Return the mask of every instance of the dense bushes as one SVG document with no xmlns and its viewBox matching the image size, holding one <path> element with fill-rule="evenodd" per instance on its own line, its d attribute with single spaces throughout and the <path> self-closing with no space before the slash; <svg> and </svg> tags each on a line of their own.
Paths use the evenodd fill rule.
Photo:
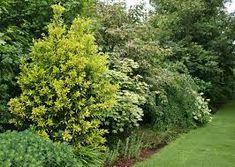
<svg viewBox="0 0 235 167">
<path fill-rule="evenodd" d="M 7 103 L 11 98 L 19 95 L 20 91 L 16 81 L 16 77 L 19 73 L 19 61 L 21 57 L 25 56 L 29 53 L 32 43 L 33 39 L 37 39 L 41 37 L 46 33 L 47 27 L 46 27 L 49 23 L 53 13 L 51 9 L 51 5 L 59 2 L 64 5 L 67 9 L 65 13 L 66 17 L 66 23 L 71 24 L 72 20 L 79 14 L 86 16 L 92 15 L 91 7 L 95 4 L 93 0 L 85 0 L 87 1 L 79 0 L 68 0 L 64 1 L 58 0 L 5 0 L 0 3 L 0 18 L 1 22 L 0 27 L 0 86 L 0 119 L 1 117 L 0 126 L 0 131 L 4 131 L 6 129 L 10 129 L 9 122 L 6 120 L 8 109 Z"/>
<path fill-rule="evenodd" d="M 116 89 L 115 85 L 111 85 L 104 75 L 107 71 L 107 63 L 106 56 L 101 54 L 97 53 L 97 47 L 94 42 L 94 37 L 90 31 L 91 21 L 78 18 L 74 20 L 68 32 L 64 26 L 61 16 L 64 10 L 62 6 L 53 6 L 55 15 L 52 23 L 48 25 L 49 31 L 49 36 L 35 42 L 29 57 L 31 58 L 31 62 L 23 61 L 20 68 L 21 72 L 18 78 L 18 83 L 22 91 L 20 96 L 11 100 L 9 103 L 12 116 L 11 121 L 20 129 L 24 129 L 34 125 L 39 134 L 45 137 L 50 138 L 56 141 L 65 141 L 78 146 L 89 144 L 89 145 L 98 146 L 104 143 L 105 139 L 101 136 L 105 133 L 105 130 L 100 128 L 101 121 L 107 111 L 111 108 L 115 101 L 114 97 Z"/>
<path fill-rule="evenodd" d="M 152 94 L 149 101 L 146 105 L 145 116 L 145 122 L 150 123 L 155 125 L 158 130 L 165 130 L 177 128 L 186 130 L 190 128 L 195 126 L 202 125 L 210 121 L 210 112 L 207 101 L 198 93 L 198 87 L 190 76 L 182 74 L 171 72 L 165 69 L 155 69 L 154 74 L 150 81 L 152 84 L 151 90 Z"/>
<path fill-rule="evenodd" d="M 8 128 L 5 126 L 9 126 L 8 120 L 9 116 L 7 104 L 10 98 L 12 97 L 19 92 L 18 86 L 16 85 L 16 81 L 15 74 L 18 73 L 18 68 L 17 68 L 19 60 L 19 57 L 21 53 L 21 50 L 17 49 L 17 43 L 9 44 L 8 43 L 10 39 L 7 35 L 7 33 L 0 33 L 0 84 L 0 131 L 5 131 L 3 130 Z"/>
<path fill-rule="evenodd" d="M 110 56 L 114 58 L 117 54 L 120 59 L 128 59 L 132 58 L 141 66 L 135 69 L 135 73 L 142 76 L 142 80 L 147 86 L 150 91 L 145 91 L 144 93 L 148 103 L 140 106 L 144 111 L 144 121 L 145 123 L 154 125 L 157 130 L 165 130 L 169 128 L 180 128 L 187 129 L 208 122 L 210 118 L 210 115 L 207 103 L 199 93 L 205 84 L 198 86 L 195 82 L 193 78 L 188 75 L 187 67 L 182 63 L 172 63 L 168 61 L 174 51 L 172 48 L 165 49 L 160 46 L 157 41 L 153 41 L 156 37 L 154 29 L 148 22 L 142 22 L 135 17 L 131 17 L 131 12 L 129 13 L 125 12 L 120 5 L 116 4 L 114 6 L 110 5 L 105 6 L 106 9 L 99 15 L 103 16 L 100 21 L 104 27 L 99 32 L 98 38 L 103 40 L 98 41 L 104 50 L 111 52 Z M 141 8 L 131 9 L 141 14 Z M 200 113 L 203 120 L 195 120 L 194 117 L 197 119 L 196 115 L 200 116 Z M 181 74 L 177 71 L 183 70 L 186 69 L 185 74 Z M 115 20 L 114 16 L 118 15 L 120 12 L 119 19 Z M 107 44 L 110 43 L 111 48 L 107 48 Z M 124 22 L 120 22 L 120 20 L 124 20 Z M 125 67 L 125 63 L 121 64 Z M 115 41 L 109 41 L 115 39 Z M 203 108 L 203 113 L 201 108 Z"/>
<path fill-rule="evenodd" d="M 137 63 L 130 59 L 126 58 L 122 60 L 116 58 L 111 61 L 113 65 L 111 65 L 112 70 L 108 74 L 108 78 L 115 84 L 119 85 L 119 89 L 117 97 L 117 103 L 107 115 L 105 120 L 105 124 L 108 128 L 110 132 L 115 133 L 126 132 L 124 133 L 130 132 L 134 128 L 139 126 L 139 122 L 142 121 L 143 111 L 141 107 L 146 101 L 146 98 L 148 90 L 148 85 L 142 81 L 142 77 L 140 75 L 136 75 L 135 72 L 139 67 L 138 63 Z"/>
<path fill-rule="evenodd" d="M 172 53 L 168 60 L 173 63 L 182 62 L 187 68 L 187 70 L 192 77 L 198 79 L 202 80 L 207 84 L 212 85 L 205 90 L 205 95 L 211 99 L 210 106 L 215 107 L 219 104 L 231 98 L 234 90 L 234 80 L 230 78 L 234 78 L 234 64 L 235 58 L 234 45 L 235 33 L 231 31 L 234 29 L 234 17 L 229 16 L 225 9 L 224 5 L 225 1 L 221 0 L 217 0 L 212 2 L 208 1 L 193 1 L 193 2 L 185 0 L 154 0 L 153 3 L 158 11 L 151 19 L 151 24 L 158 29 L 157 35 L 157 39 L 163 47 L 172 49 Z M 181 72 L 186 73 L 182 69 Z"/>
<path fill-rule="evenodd" d="M 117 140 L 119 141 L 115 144 L 117 145 L 112 146 L 110 150 L 107 150 L 105 160 L 105 164 L 111 166 L 118 157 L 121 157 L 126 160 L 133 158 L 138 158 L 139 154 L 140 154 L 141 150 L 143 147 L 143 135 L 141 136 L 139 136 L 135 134 L 136 135 L 131 135 L 123 140 Z"/>
<path fill-rule="evenodd" d="M 66 143 L 73 145 L 56 144 L 27 132 L 10 132 L 0 135 L 0 142 L 7 143 L 6 139 L 15 137 L 7 145 L 1 144 L 0 157 L 5 166 L 15 163 L 25 167 L 25 163 L 38 166 L 47 166 L 51 163 L 67 166 L 74 166 L 78 165 L 90 167 L 100 166 L 104 157 L 101 152 L 105 150 L 106 145 L 110 147 L 107 152 L 106 163 L 110 164 L 119 157 L 132 158 L 138 157 L 142 148 L 158 147 L 174 139 L 177 134 L 210 122 L 211 118 L 211 111 L 208 106 L 215 106 L 221 97 L 222 101 L 230 98 L 233 92 L 235 83 L 234 71 L 235 49 L 234 18 L 226 14 L 223 10 L 222 0 L 215 1 L 209 5 L 205 1 L 153 0 L 156 10 L 151 15 L 145 12 L 143 5 L 139 5 L 127 11 L 123 4 L 99 2 L 93 0 L 83 1 L 72 0 L 66 1 L 48 0 L 38 1 L 28 0 L 23 2 L 18 0 L 7 0 L 0 4 L 0 132 L 9 129 L 16 129 L 20 131 L 33 127 L 36 133 L 55 142 Z M 19 153 L 26 154 L 17 158 L 13 152 L 14 146 L 11 142 L 19 142 Z M 80 17 L 74 18 L 78 15 L 95 17 L 94 21 Z M 64 6 L 66 10 L 61 5 L 54 5 L 54 19 L 50 6 L 58 2 Z M 143 132 L 151 132 L 149 136 L 141 137 Z M 41 148 L 43 143 L 49 147 Z M 34 146 L 40 151 L 35 152 Z M 138 130 L 140 125 L 141 136 Z M 12 155 L 6 158 L 6 154 Z"/>
<path fill-rule="evenodd" d="M 49 23 L 52 17 L 53 13 L 51 9 L 51 5 L 58 3 L 66 7 L 65 15 L 67 23 L 71 23 L 75 17 L 79 14 L 86 15 L 90 15 L 87 13 L 91 12 L 88 7 L 94 5 L 94 0 L 88 0 L 85 1 L 81 0 L 75 0 L 77 1 L 71 0 L 27 0 L 23 2 L 20 0 L 6 0 L 0 4 L 0 10 L 1 8 L 0 17 L 1 21 L 0 30 L 5 30 L 9 28 L 15 28 L 18 30 L 20 30 L 24 40 L 16 42 L 28 42 L 32 41 L 32 38 L 37 38 L 41 37 L 42 33 L 46 33 L 46 27 Z M 27 43 L 24 43 L 24 47 L 25 45 Z"/>
<path fill-rule="evenodd" d="M 58 144 L 46 139 L 40 137 L 28 131 L 22 132 L 7 132 L 0 135 L 0 166 L 9 167 L 13 166 L 16 167 L 24 167 L 28 166 L 37 167 L 41 167 L 45 166 L 50 167 L 60 167 L 64 166 L 69 167 L 83 167 L 81 160 L 74 154 L 72 147 L 65 144 Z"/>
</svg>

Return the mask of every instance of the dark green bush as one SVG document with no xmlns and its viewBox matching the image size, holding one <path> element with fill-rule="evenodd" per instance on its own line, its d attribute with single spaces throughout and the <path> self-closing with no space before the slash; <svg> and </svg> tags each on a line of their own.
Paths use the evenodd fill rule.
<svg viewBox="0 0 235 167">
<path fill-rule="evenodd" d="M 18 73 L 18 65 L 19 57 L 21 53 L 21 51 L 18 47 L 20 46 L 16 43 L 12 42 L 8 35 L 7 33 L 1 33 L 0 31 L 0 131 L 3 131 L 9 127 L 8 119 L 10 114 L 6 111 L 8 110 L 7 104 L 10 98 L 12 97 L 19 92 L 19 89 L 16 83 L 16 81 L 15 74 Z M 12 43 L 13 44 L 9 44 L 11 41 Z"/>
<path fill-rule="evenodd" d="M 234 26 L 234 14 L 229 15 L 225 9 L 224 5 L 226 1 L 221 0 L 211 1 L 206 1 L 196 0 L 192 1 L 184 0 L 153 0 L 152 2 L 157 11 L 151 20 L 153 26 L 157 29 L 155 39 L 160 42 L 161 46 L 172 49 L 172 53 L 170 57 L 168 57 L 171 63 L 181 62 L 186 66 L 190 75 L 194 78 L 198 78 L 212 85 L 205 90 L 205 96 L 211 100 L 210 105 L 216 107 L 220 103 L 226 102 L 231 99 L 234 88 L 234 80 L 235 76 L 234 69 L 235 54 L 234 49 L 235 49 L 234 44 L 235 35 Z"/>
<path fill-rule="evenodd" d="M 53 143 L 52 141 L 42 138 L 36 135 L 29 131 L 25 131 L 23 132 L 8 132 L 0 134 L 0 166 L 5 167 L 27 167 L 25 166 L 35 167 L 81 167 L 82 165 L 81 161 L 74 155 L 73 148 L 68 145 L 64 144 Z"/>
<path fill-rule="evenodd" d="M 177 128 L 186 130 L 193 127 L 205 124 L 211 120 L 210 113 L 210 109 L 208 108 L 208 104 L 207 100 L 203 98 L 202 94 L 198 93 L 199 89 L 192 78 L 188 75 L 178 73 L 169 71 L 165 69 L 155 69 L 154 73 L 153 71 L 154 77 L 150 78 L 149 83 L 152 83 L 151 92 L 152 92 L 147 104 L 145 106 L 145 122 L 154 124 L 156 129 L 161 130 L 166 130 L 173 129 Z"/>
<path fill-rule="evenodd" d="M 172 47 L 175 46 L 162 47 L 162 46 L 158 38 L 158 32 L 154 26 L 154 25 L 149 24 L 148 20 L 143 20 L 142 22 L 138 22 L 138 15 L 136 15 L 135 19 L 126 19 L 130 17 L 130 12 L 125 12 L 124 7 L 119 4 L 112 5 L 105 5 L 105 10 L 100 11 L 101 16 L 100 20 L 102 28 L 98 31 L 98 42 L 103 50 L 111 52 L 111 57 L 118 54 L 120 58 L 131 59 L 138 63 L 140 67 L 137 69 L 137 74 L 141 75 L 143 81 L 149 85 L 150 85 L 150 95 L 148 96 L 149 91 L 140 96 L 148 97 L 146 105 L 139 105 L 139 109 L 144 110 L 144 122 L 150 124 L 155 125 L 155 129 L 160 129 L 164 130 L 175 129 L 175 127 L 185 129 L 204 124 L 210 120 L 210 115 L 208 107 L 208 103 L 200 93 L 200 92 L 205 90 L 210 84 L 199 78 L 197 83 L 194 81 L 197 80 L 189 75 L 191 69 L 188 69 L 186 64 L 180 61 L 173 61 L 174 56 L 172 56 L 176 49 L 180 50 L 180 48 Z M 214 59 L 205 55 L 209 54 L 203 52 L 201 47 L 197 47 L 193 45 L 189 51 L 200 53 L 200 62 L 206 64 L 211 71 L 215 72 L 214 66 Z M 193 59 L 189 59 L 190 66 L 196 66 Z M 116 120 L 121 115 L 120 114 L 112 115 L 110 116 Z M 122 107 L 118 112 L 126 113 Z M 134 12 L 141 13 L 141 10 L 135 9 Z M 119 74 L 118 76 L 122 79 L 124 78 Z M 205 72 L 201 75 L 205 76 Z M 200 86 L 198 86 L 199 80 L 200 82 Z M 119 127 L 117 123 L 115 127 Z M 129 112 L 133 115 L 134 112 Z M 120 100 L 118 104 L 120 107 Z M 125 87 L 128 84 L 124 84 Z M 134 119 L 128 119 L 129 121 Z M 110 121 L 113 123 L 116 121 Z M 187 56 L 185 51 L 185 56 Z"/>
</svg>

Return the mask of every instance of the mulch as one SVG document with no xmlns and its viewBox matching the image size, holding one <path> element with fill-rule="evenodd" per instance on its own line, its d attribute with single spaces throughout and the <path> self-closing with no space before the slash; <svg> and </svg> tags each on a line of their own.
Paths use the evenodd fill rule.
<svg viewBox="0 0 235 167">
<path fill-rule="evenodd" d="M 143 161 L 147 159 L 153 155 L 154 154 L 158 153 L 165 145 L 161 145 L 156 148 L 145 149 L 141 150 L 140 155 L 138 158 L 127 159 L 123 158 L 119 158 L 111 167 L 134 167 L 132 166 L 138 162 Z"/>
</svg>

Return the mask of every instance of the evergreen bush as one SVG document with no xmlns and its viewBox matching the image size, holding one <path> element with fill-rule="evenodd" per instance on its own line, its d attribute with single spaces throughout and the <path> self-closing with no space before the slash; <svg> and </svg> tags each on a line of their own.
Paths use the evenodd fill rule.
<svg viewBox="0 0 235 167">
<path fill-rule="evenodd" d="M 32 125 L 35 126 L 39 134 L 55 141 L 64 141 L 77 146 L 88 145 L 98 146 L 106 141 L 102 136 L 106 131 L 100 128 L 101 121 L 104 116 L 106 111 L 111 109 L 115 102 L 116 86 L 112 85 L 103 75 L 108 71 L 107 64 L 107 56 L 97 52 L 97 47 L 94 41 L 94 37 L 91 31 L 91 20 L 76 18 L 69 29 L 63 24 L 62 15 L 64 8 L 58 5 L 53 5 L 54 15 L 52 22 L 48 27 L 48 31 L 49 35 L 40 40 L 34 42 L 31 53 L 29 54 L 30 62 L 23 60 L 20 67 L 21 72 L 18 78 L 18 83 L 22 91 L 20 96 L 10 100 L 9 104 L 12 117 L 11 121 L 20 129 L 25 129 Z"/>
<path fill-rule="evenodd" d="M 0 134 L 0 166 L 5 167 L 24 167 L 28 166 L 33 167 L 81 167 L 83 166 L 80 159 L 76 157 L 71 146 L 64 144 L 53 143 L 51 140 L 45 139 L 36 135 L 29 131 L 25 131 L 23 132 L 7 132 Z"/>
</svg>

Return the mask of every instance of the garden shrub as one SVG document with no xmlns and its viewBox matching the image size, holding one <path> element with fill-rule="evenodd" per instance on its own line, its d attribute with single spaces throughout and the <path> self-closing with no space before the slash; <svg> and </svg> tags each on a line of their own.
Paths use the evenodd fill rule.
<svg viewBox="0 0 235 167">
<path fill-rule="evenodd" d="M 142 139 L 143 146 L 141 146 L 145 149 L 157 149 L 161 148 L 166 145 L 168 144 L 178 137 L 181 132 L 182 134 L 182 131 L 181 130 L 177 131 L 176 129 L 171 129 L 164 131 L 158 131 L 152 127 L 151 126 L 149 127 L 143 127 L 139 129 L 138 128 L 137 135 L 139 136 L 143 136 Z"/>
<path fill-rule="evenodd" d="M 53 13 L 50 6 L 56 3 L 60 3 L 66 6 L 65 19 L 67 23 L 71 24 L 72 20 L 79 14 L 86 16 L 92 13 L 89 7 L 88 11 L 88 7 L 93 6 L 96 2 L 93 0 L 85 0 L 87 1 L 79 0 L 24 0 L 22 3 L 22 0 L 5 0 L 0 3 L 0 60 L 0 131 L 4 131 L 8 129 L 14 129 L 14 126 L 10 125 L 8 121 L 7 122 L 9 116 L 7 103 L 12 97 L 19 96 L 20 92 L 19 86 L 18 86 L 16 81 L 16 77 L 19 73 L 19 61 L 21 57 L 28 54 L 30 50 L 30 46 L 32 45 L 33 39 L 37 39 L 46 33 L 46 27 L 49 23 Z"/>
<path fill-rule="evenodd" d="M 29 131 L 22 132 L 7 132 L 0 134 L 0 166 L 7 167 L 24 167 L 28 166 L 33 167 L 81 167 L 83 166 L 79 158 L 74 155 L 73 149 L 71 146 L 64 144 L 53 143 L 51 140 L 45 139 L 36 135 Z"/>
<path fill-rule="evenodd" d="M 138 63 L 135 62 L 131 59 L 124 58 L 124 59 L 117 58 L 113 58 L 110 65 L 112 70 L 109 71 L 108 76 L 113 83 L 119 85 L 119 90 L 117 96 L 117 103 L 107 115 L 105 120 L 105 124 L 108 128 L 111 133 L 129 132 L 135 128 L 139 126 L 139 122 L 142 121 L 143 111 L 141 107 L 146 102 L 146 98 L 148 91 L 148 85 L 142 81 L 142 77 L 134 73 L 139 67 Z"/>
<path fill-rule="evenodd" d="M 162 47 L 167 48 L 172 48 L 172 53 L 168 60 L 173 63 L 180 61 L 185 65 L 186 65 L 190 75 L 194 78 L 198 78 L 212 85 L 205 90 L 205 96 L 210 99 L 210 106 L 215 107 L 231 99 L 234 88 L 234 78 L 235 78 L 233 70 L 235 68 L 234 63 L 235 59 L 234 44 L 235 35 L 234 28 L 234 14 L 229 14 L 225 7 L 226 1 L 221 0 L 215 1 L 205 1 L 197 0 L 193 1 L 183 0 L 152 0 L 153 7 L 157 10 L 151 19 L 151 24 L 159 31 L 156 31 L 155 40 L 159 42 Z"/>
<path fill-rule="evenodd" d="M 119 158 L 126 159 L 138 158 L 143 147 L 143 135 L 139 136 L 137 134 L 133 134 L 126 138 L 127 139 L 121 140 L 119 139 L 110 149 L 106 151 L 105 162 L 106 165 L 111 165 Z"/>
<path fill-rule="evenodd" d="M 93 6 L 96 2 L 93 0 L 85 0 L 87 1 L 81 0 L 25 0 L 22 4 L 22 0 L 4 0 L 0 5 L 0 18 L 1 20 L 0 31 L 6 29 L 10 27 L 16 27 L 22 31 L 23 38 L 26 43 L 32 41 L 32 38 L 37 38 L 41 37 L 41 34 L 46 32 L 46 27 L 50 22 L 51 17 L 52 19 L 53 13 L 51 9 L 51 5 L 59 3 L 66 7 L 65 15 L 65 19 L 66 23 L 71 23 L 78 14 L 83 15 L 89 15 L 91 11 L 87 6 Z M 23 42 L 22 40 L 18 42 Z"/>
<path fill-rule="evenodd" d="M 19 72 L 18 71 L 19 57 L 21 53 L 21 51 L 19 48 L 19 43 L 15 42 L 17 43 L 12 42 L 10 38 L 7 34 L 8 33 L 1 33 L 0 31 L 0 131 L 3 131 L 9 127 L 8 119 L 9 117 L 8 107 L 7 104 L 11 97 L 18 93 L 19 93 L 19 89 L 17 85 L 16 86 L 16 81 L 15 74 Z M 14 44 L 9 44 L 9 42 L 11 42 Z"/>
<path fill-rule="evenodd" d="M 83 166 L 84 167 L 100 167 L 102 166 L 104 162 L 104 158 L 103 151 L 99 151 L 101 150 L 98 148 L 97 148 L 90 146 L 85 146 L 77 148 L 76 149 L 75 147 L 74 152 L 76 156 L 81 162 Z"/>
<path fill-rule="evenodd" d="M 153 25 L 146 20 L 138 21 L 139 15 L 135 15 L 135 17 L 131 18 L 131 12 L 126 12 L 121 4 L 117 4 L 111 5 L 104 5 L 107 10 L 100 11 L 100 19 L 101 27 L 98 31 L 98 41 L 103 50 L 111 52 L 110 57 L 113 58 L 116 54 L 124 60 L 121 64 L 125 64 L 126 60 L 130 59 L 134 60 L 140 66 L 135 69 L 135 73 L 141 75 L 141 82 L 150 85 L 150 91 L 140 94 L 135 90 L 131 90 L 141 96 L 139 97 L 145 97 L 147 104 L 139 102 L 139 108 L 143 111 L 144 109 L 144 123 L 149 123 L 156 124 L 164 129 L 175 127 L 186 129 L 192 126 L 195 126 L 208 121 L 210 116 L 208 113 L 207 101 L 197 92 L 204 91 L 209 83 L 200 80 L 200 89 L 191 77 L 187 75 L 189 72 L 187 66 L 181 62 L 170 61 L 172 57 L 175 47 L 162 47 L 156 39 L 156 30 Z M 125 120 L 115 111 L 116 116 L 111 114 L 112 121 L 107 121 L 114 123 L 113 127 L 120 127 L 120 121 L 117 125 L 116 121 Z M 114 69 L 114 73 L 112 70 L 112 77 L 123 79 L 126 78 L 121 74 L 115 74 L 115 71 L 122 71 L 118 69 Z M 120 90 L 126 90 L 126 83 L 119 82 Z M 115 106 L 119 106 L 122 104 L 120 99 L 125 99 L 122 94 L 119 99 L 119 103 Z M 132 10 L 137 13 L 141 13 L 141 11 L 137 8 Z M 203 120 L 195 120 L 200 114 Z M 200 48 L 193 48 L 192 51 L 200 51 Z M 207 61 L 214 63 L 209 57 Z M 178 74 L 180 72 L 186 74 L 184 75 Z M 185 93 L 185 87 L 187 87 L 187 93 Z M 120 83 L 124 83 L 124 88 Z M 119 113 L 124 110 L 120 109 Z M 202 112 L 203 109 L 206 113 Z M 135 111 L 139 111 L 136 108 Z M 121 112 L 125 114 L 127 112 Z M 133 119 L 127 119 L 130 121 Z"/>
<path fill-rule="evenodd" d="M 146 122 L 152 122 L 158 130 L 177 129 L 184 129 L 186 130 L 193 127 L 205 124 L 211 120 L 210 111 L 208 107 L 208 100 L 204 99 L 200 93 L 198 93 L 198 87 L 190 76 L 184 74 L 180 74 L 175 72 L 171 72 L 165 69 L 155 69 L 154 73 L 156 78 L 151 78 L 152 85 L 151 90 L 152 94 L 149 98 L 148 104 L 146 104 L 146 108 L 145 119 Z"/>
<path fill-rule="evenodd" d="M 25 129 L 32 125 L 36 127 L 37 132 L 41 135 L 56 141 L 64 141 L 77 146 L 86 145 L 98 146 L 106 141 L 102 136 L 106 131 L 100 128 L 101 121 L 106 111 L 111 109 L 115 102 L 116 86 L 112 85 L 103 75 L 108 71 L 107 64 L 107 56 L 97 52 L 97 47 L 94 41 L 95 40 L 91 31 L 91 21 L 86 19 L 76 18 L 73 22 L 69 30 L 67 30 L 61 17 L 64 10 L 63 6 L 53 5 L 54 14 L 54 18 L 52 22 L 48 27 L 48 31 L 49 35 L 40 40 L 34 42 L 31 53 L 29 54 L 30 62 L 23 60 L 20 67 L 21 71 L 17 81 L 22 91 L 20 96 L 10 100 L 9 104 L 12 115 L 11 121 L 20 129 Z"/>
<path fill-rule="evenodd" d="M 133 135 L 125 139 L 125 141 L 123 143 L 123 147 L 120 148 L 124 148 L 121 151 L 121 155 L 126 159 L 137 158 L 139 155 L 143 146 L 142 140 L 143 136 L 139 136 Z"/>
<path fill-rule="evenodd" d="M 118 141 L 115 146 L 115 147 L 110 148 L 106 150 L 105 155 L 105 159 L 104 163 L 108 166 L 110 166 L 116 161 L 117 161 L 120 155 L 120 150 L 119 152 L 121 145 L 121 140 L 118 140 Z"/>
</svg>

